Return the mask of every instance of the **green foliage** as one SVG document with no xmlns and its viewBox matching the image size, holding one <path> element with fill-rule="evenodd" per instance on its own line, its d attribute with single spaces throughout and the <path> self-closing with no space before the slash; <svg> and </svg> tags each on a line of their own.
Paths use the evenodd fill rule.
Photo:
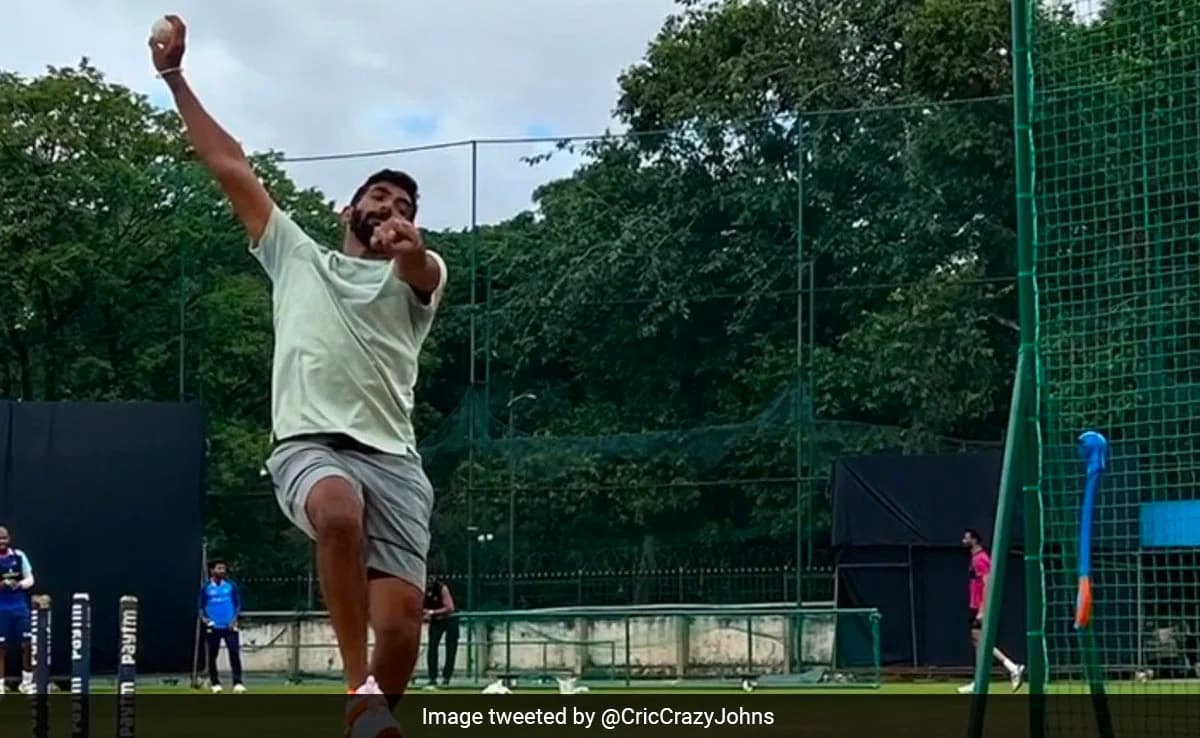
<svg viewBox="0 0 1200 738">
<path fill-rule="evenodd" d="M 753 549 L 773 564 L 792 561 L 798 498 L 812 539 L 821 540 L 829 515 L 820 479 L 837 453 L 958 448 L 947 436 L 995 443 L 1003 434 L 1015 348 L 1013 161 L 1006 1 L 732 0 L 681 3 L 639 61 L 621 74 L 616 113 L 631 133 L 582 146 L 583 165 L 536 190 L 531 210 L 474 231 L 427 234 L 450 267 L 449 293 L 423 357 L 416 420 L 428 468 L 439 490 L 436 545 L 442 562 L 462 568 L 468 524 L 505 536 L 512 492 L 520 568 L 588 566 L 598 549 L 631 552 L 607 559 L 628 567 L 674 547 L 715 566 Z M 211 419 L 210 538 L 224 555 L 262 575 L 303 571 L 308 547 L 281 519 L 259 473 L 268 445 L 271 335 L 269 289 L 227 204 L 189 153 L 176 118 L 106 79 L 86 62 L 32 79 L 0 75 L 0 245 L 7 267 L 0 279 L 0 394 L 26 399 L 203 399 Z M 297 187 L 281 170 L 281 154 L 268 151 L 254 160 L 272 195 L 319 239 L 336 244 L 340 228 L 326 194 Z M 1052 41 L 1125 91 L 1163 82 L 1143 75 L 1144 48 L 1102 61 L 1087 58 L 1088 36 L 1109 33 L 1104 22 L 1085 29 L 1061 20 Z M 513 407 L 513 439 L 509 439 L 507 401 L 526 391 L 538 399 Z M 481 569 L 503 568 L 504 556 L 486 556 Z M 1171 36 L 1182 54 L 1195 39 Z M 1064 138 L 1063 152 L 1084 144 Z"/>
<path fill-rule="evenodd" d="M 108 81 L 85 60 L 76 68 L 54 69 L 32 80 L 0 74 L 0 247 L 6 267 L 0 281 L 0 395 L 29 400 L 152 400 L 203 399 L 211 421 L 211 488 L 214 494 L 246 495 L 263 489 L 259 473 L 269 433 L 271 331 L 269 295 L 258 266 L 246 255 L 247 239 L 209 176 L 190 158 L 176 115 L 158 111 L 144 98 Z M 229 517 L 218 512 L 208 520 L 211 537 L 221 547 L 236 519 L 249 531 L 230 547 L 229 557 L 253 556 L 258 568 L 290 567 L 297 549 L 269 545 L 251 532 L 258 525 L 282 531 L 272 510 L 249 508 Z M 336 223 L 319 193 L 297 191 L 270 157 L 259 157 L 260 172 L 281 204 L 320 234 Z"/>
</svg>

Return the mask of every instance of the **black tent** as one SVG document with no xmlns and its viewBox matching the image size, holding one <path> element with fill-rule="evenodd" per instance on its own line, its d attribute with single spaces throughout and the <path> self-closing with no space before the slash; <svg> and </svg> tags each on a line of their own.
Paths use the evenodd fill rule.
<svg viewBox="0 0 1200 738">
<path fill-rule="evenodd" d="M 835 595 L 838 607 L 853 608 L 875 607 L 881 612 L 882 664 L 906 666 L 969 667 L 974 662 L 969 637 L 967 591 L 969 556 L 960 543 L 965 528 L 979 530 L 988 545 L 994 525 L 1002 458 L 999 452 L 956 455 L 882 455 L 842 458 L 835 463 L 832 481 L 833 513 L 833 543 L 836 564 Z M 1019 504 L 1015 506 L 999 640 L 1000 647 L 1013 659 L 1024 660 L 1024 579 L 1021 553 L 1022 519 Z"/>
<path fill-rule="evenodd" d="M 115 673 L 118 654 L 118 603 L 121 595 L 139 596 L 139 669 L 148 673 L 185 672 L 191 668 L 202 547 L 206 424 L 203 407 L 196 403 L 100 403 L 0 402 L 0 523 L 10 528 L 16 546 L 28 552 L 36 578 L 35 592 L 52 596 L 51 670 L 56 676 L 70 672 L 70 602 L 74 593 L 90 594 L 92 613 L 92 667 L 95 674 Z M 9 649 L 9 656 L 16 660 L 20 650 Z"/>
</svg>

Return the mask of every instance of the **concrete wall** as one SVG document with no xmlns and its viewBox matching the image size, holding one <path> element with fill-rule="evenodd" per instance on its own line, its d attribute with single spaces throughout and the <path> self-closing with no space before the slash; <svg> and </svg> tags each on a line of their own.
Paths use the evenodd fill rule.
<svg viewBox="0 0 1200 738">
<path fill-rule="evenodd" d="M 787 673 L 811 665 L 830 666 L 833 658 L 835 615 L 810 613 L 801 618 L 778 615 L 727 616 L 719 615 L 665 615 L 615 612 L 601 616 L 520 619 L 464 624 L 460 638 L 456 673 L 466 674 L 468 641 L 485 674 L 548 672 L 624 678 L 627 667 L 632 678 L 673 678 L 733 675 L 744 672 L 763 674 Z M 341 666 L 330 624 L 324 617 L 254 616 L 248 613 L 241 621 L 244 666 L 248 673 L 299 673 L 337 675 Z M 423 642 L 418 662 L 418 674 L 425 674 L 425 646 Z M 798 644 L 801 653 L 793 660 L 791 652 Z"/>
</svg>

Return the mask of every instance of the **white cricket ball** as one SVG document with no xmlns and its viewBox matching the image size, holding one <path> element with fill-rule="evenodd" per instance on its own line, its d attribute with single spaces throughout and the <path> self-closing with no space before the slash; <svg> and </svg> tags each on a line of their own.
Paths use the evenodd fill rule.
<svg viewBox="0 0 1200 738">
<path fill-rule="evenodd" d="M 174 28 L 170 22 L 164 17 L 157 20 L 153 25 L 151 31 L 152 39 L 157 42 L 167 44 L 173 36 Z"/>
</svg>

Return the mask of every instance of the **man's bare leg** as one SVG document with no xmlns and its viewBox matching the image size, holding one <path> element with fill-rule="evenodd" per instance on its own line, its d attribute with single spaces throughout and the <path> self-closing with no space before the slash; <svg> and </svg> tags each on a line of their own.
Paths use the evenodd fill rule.
<svg viewBox="0 0 1200 738">
<path fill-rule="evenodd" d="M 383 692 L 394 700 L 404 693 L 415 669 L 419 651 L 423 614 L 424 591 L 409 582 L 393 577 L 375 576 L 369 581 L 370 622 L 376 639 L 371 661 L 371 671 L 375 676 Z"/>
<path fill-rule="evenodd" d="M 368 677 L 367 661 L 368 593 L 364 554 L 363 505 L 348 482 L 340 477 L 327 477 L 314 484 L 306 502 L 306 511 L 317 535 L 316 550 L 317 568 L 321 589 L 336 637 L 349 690 L 362 686 Z"/>
<path fill-rule="evenodd" d="M 1017 664 L 1007 657 L 998 647 L 994 647 L 992 651 L 993 657 L 1004 666 L 1009 675 L 1014 691 L 1020 688 L 1024 679 L 1024 667 Z M 981 638 L 981 631 L 973 629 L 971 635 L 973 650 L 977 659 Z M 963 693 L 974 691 L 974 681 L 958 690 Z"/>
<path fill-rule="evenodd" d="M 0 643 L 0 695 L 6 691 L 5 679 L 6 677 L 6 663 L 7 651 L 5 643 Z"/>
<path fill-rule="evenodd" d="M 23 639 L 22 652 L 22 670 L 21 691 L 32 693 L 34 687 L 33 680 L 32 645 L 32 637 Z"/>
<path fill-rule="evenodd" d="M 995 659 L 1011 672 L 1015 667 L 1015 662 L 1012 662 L 998 647 L 993 649 L 993 655 Z"/>
<path fill-rule="evenodd" d="M 1025 667 L 1017 664 L 998 648 L 991 648 L 991 654 L 1004 668 L 1008 673 L 1008 679 L 1013 685 L 1013 690 L 1018 690 L 1025 681 Z M 971 643 L 974 648 L 973 652 L 978 660 L 980 636 L 982 636 L 982 630 L 971 629 Z M 960 693 L 974 691 L 974 679 L 971 683 L 959 689 Z"/>
<path fill-rule="evenodd" d="M 1024 682 L 1025 670 L 1024 666 L 1017 664 L 1010 659 L 998 647 L 993 649 L 993 655 L 1004 667 L 1008 671 L 1013 690 L 1018 690 Z"/>
</svg>

